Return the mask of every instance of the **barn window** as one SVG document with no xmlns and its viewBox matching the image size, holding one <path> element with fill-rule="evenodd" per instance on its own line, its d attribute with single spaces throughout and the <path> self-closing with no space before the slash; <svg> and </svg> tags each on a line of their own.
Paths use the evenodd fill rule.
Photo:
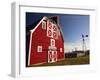
<svg viewBox="0 0 100 80">
<path fill-rule="evenodd" d="M 51 46 L 55 46 L 55 40 L 53 39 L 51 39 L 51 44 L 50 42 Z"/>
<path fill-rule="evenodd" d="M 46 29 L 46 22 L 44 20 L 42 23 L 42 29 Z"/>
<path fill-rule="evenodd" d="M 53 37 L 53 33 L 52 24 L 48 19 L 47 24 L 47 37 Z"/>
<path fill-rule="evenodd" d="M 60 48 L 60 52 L 62 52 L 62 48 Z"/>
<path fill-rule="evenodd" d="M 54 24 L 53 25 L 53 38 L 58 39 L 58 26 Z"/>
<path fill-rule="evenodd" d="M 37 46 L 37 52 L 42 52 L 42 46 Z"/>
</svg>

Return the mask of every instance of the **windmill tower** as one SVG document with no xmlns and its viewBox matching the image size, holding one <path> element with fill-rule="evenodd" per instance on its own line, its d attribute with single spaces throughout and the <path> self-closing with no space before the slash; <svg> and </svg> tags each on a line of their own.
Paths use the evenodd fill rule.
<svg viewBox="0 0 100 80">
<path fill-rule="evenodd" d="M 85 53 L 87 47 L 86 46 L 85 38 L 89 36 L 87 35 L 83 35 L 82 33 L 82 49 L 84 52 Z"/>
</svg>

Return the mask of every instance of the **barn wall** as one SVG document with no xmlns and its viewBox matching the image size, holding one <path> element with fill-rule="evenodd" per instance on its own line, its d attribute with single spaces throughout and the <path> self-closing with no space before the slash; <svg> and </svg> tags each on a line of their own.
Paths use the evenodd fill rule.
<svg viewBox="0 0 100 80">
<path fill-rule="evenodd" d="M 47 31 L 46 33 L 47 29 L 46 27 L 46 29 L 42 29 L 42 23 L 40 23 L 40 24 L 37 28 L 32 34 L 32 39 L 31 50 L 30 54 L 31 52 L 30 57 L 30 64 L 34 64 L 48 62 L 48 48 L 50 45 L 50 39 L 52 38 L 48 37 L 47 36 Z M 62 36 L 59 36 L 58 39 L 55 39 L 55 47 L 57 47 L 57 58 L 58 60 L 63 59 L 64 59 L 64 43 L 62 39 Z M 43 52 L 37 52 L 37 46 L 42 46 L 42 48 Z M 60 52 L 60 48 L 62 48 L 62 52 Z"/>
<path fill-rule="evenodd" d="M 39 63 L 47 62 L 47 58 L 48 54 L 47 56 L 48 49 L 47 51 L 48 45 L 50 42 L 48 37 L 46 37 L 46 30 L 42 29 L 42 22 L 32 35 L 32 46 L 30 47 L 32 47 L 31 51 L 32 55 L 31 53 L 30 57 L 31 55 L 30 64 L 34 64 Z M 42 46 L 43 52 L 37 52 L 37 46 Z"/>
</svg>

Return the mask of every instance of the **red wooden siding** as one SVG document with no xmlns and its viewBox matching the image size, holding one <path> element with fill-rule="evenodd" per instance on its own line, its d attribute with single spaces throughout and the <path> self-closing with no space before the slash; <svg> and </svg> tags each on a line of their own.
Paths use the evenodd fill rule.
<svg viewBox="0 0 100 80">
<path fill-rule="evenodd" d="M 30 51 L 29 49 L 30 53 L 29 51 L 30 56 L 28 57 L 30 57 L 29 60 L 29 65 L 43 63 L 45 62 L 46 64 L 48 61 L 48 57 L 52 57 L 50 56 L 48 56 L 49 46 L 53 46 L 57 48 L 57 54 L 56 53 L 55 51 L 53 56 L 55 61 L 58 60 L 64 59 L 64 44 L 62 36 L 60 31 L 56 28 L 59 26 L 53 27 L 52 26 L 50 27 L 51 26 L 48 27 L 49 29 L 53 28 L 53 33 L 47 30 L 47 24 L 47 20 L 45 20 L 46 24 L 46 29 L 42 29 L 42 23 L 40 23 L 40 24 L 32 34 L 31 32 L 32 37 L 30 41 L 31 42 L 30 47 Z M 37 52 L 37 48 L 38 46 L 42 46 L 42 52 Z M 52 45 L 51 43 L 51 39 L 53 39 Z M 62 51 L 60 51 L 60 48 L 62 48 Z M 54 57 L 57 55 L 57 59 Z M 52 24 L 51 22 L 50 26 L 51 24 Z M 58 32 L 56 31 L 58 30 Z M 50 34 L 47 34 L 48 33 Z"/>
</svg>

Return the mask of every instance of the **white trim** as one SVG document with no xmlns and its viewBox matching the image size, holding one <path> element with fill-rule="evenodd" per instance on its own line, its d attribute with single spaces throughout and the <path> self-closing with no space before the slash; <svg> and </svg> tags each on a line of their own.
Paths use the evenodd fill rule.
<svg viewBox="0 0 100 80">
<path fill-rule="evenodd" d="M 49 37 L 54 38 L 53 37 L 53 28 L 52 24 L 53 23 L 49 21 L 51 20 L 47 20 L 47 37 Z M 49 28 L 48 26 L 50 22 L 51 25 L 52 27 L 50 30 Z M 48 33 L 49 29 L 51 32 L 52 35 L 50 36 L 49 35 Z"/>
<path fill-rule="evenodd" d="M 52 58 L 52 50 L 49 50 L 48 53 L 48 63 L 52 63 L 52 59 L 50 62 L 50 57 L 49 57 L 51 54 L 51 60 Z"/>
<path fill-rule="evenodd" d="M 40 53 L 42 52 L 42 46 L 38 45 L 37 48 L 37 52 Z"/>
<path fill-rule="evenodd" d="M 30 30 L 30 40 L 29 47 L 29 51 L 28 55 L 29 53 L 28 58 L 28 67 L 30 64 L 30 60 L 31 50 L 32 38 L 32 32 Z"/>
<path fill-rule="evenodd" d="M 46 22 L 44 21 L 42 21 L 42 29 L 46 30 Z M 45 29 L 44 26 L 43 25 L 45 25 Z"/>
<path fill-rule="evenodd" d="M 52 25 L 56 25 L 54 26 L 58 29 L 55 31 L 54 32 L 58 31 L 57 32 L 57 39 L 59 35 L 60 36 L 61 33 L 62 35 L 62 32 L 60 24 L 54 24 Z"/>
<path fill-rule="evenodd" d="M 52 56 L 53 54 L 53 59 L 52 57 L 54 63 L 55 61 L 56 63 L 57 59 L 57 51 L 53 51 Z M 56 53 L 56 61 L 54 59 L 54 53 Z"/>
<path fill-rule="evenodd" d="M 90 5 L 83 5 L 85 4 L 81 5 L 77 5 L 76 2 L 74 5 L 72 2 L 72 4 L 69 2 L 64 2 L 63 4 L 62 0 L 57 1 L 59 2 L 55 1 L 54 2 L 56 2 L 56 6 L 55 3 L 53 5 L 52 1 L 50 2 L 51 1 L 43 2 L 35 1 L 31 2 L 29 1 L 19 2 L 21 3 L 17 2 L 15 3 L 19 4 L 23 6 L 32 7 L 37 7 L 42 8 L 43 7 L 48 9 L 49 8 L 65 9 L 70 9 L 74 10 L 72 9 L 79 10 L 90 11 L 94 11 L 98 8 L 96 6 Z M 67 5 L 66 6 L 66 4 L 67 4 Z"/>
<path fill-rule="evenodd" d="M 57 60 L 57 51 L 55 51 L 49 50 L 48 53 L 48 63 L 52 63 L 58 61 Z M 56 61 L 54 59 L 54 52 L 56 52 Z M 51 52 L 51 56 L 53 57 L 51 57 L 52 61 L 50 61 L 49 56 L 50 56 L 50 52 Z"/>
<path fill-rule="evenodd" d="M 11 76 L 15 77 L 19 77 L 21 70 L 20 65 L 21 67 L 20 62 L 20 25 L 19 27 L 20 22 L 19 19 L 20 19 L 19 15 L 20 17 L 19 11 L 20 9 L 19 4 L 17 4 L 13 2 L 11 5 Z"/>
<path fill-rule="evenodd" d="M 60 52 L 63 52 L 62 48 L 60 48 Z"/>
<path fill-rule="evenodd" d="M 59 36 L 58 31 L 58 29 L 60 33 L 61 31 L 57 28 L 59 27 L 58 24 L 54 24 L 53 22 L 52 27 L 53 25 L 53 31 L 52 29 L 53 33 L 53 37 L 54 39 L 58 39 L 58 34 Z M 54 31 L 54 25 L 56 29 L 56 31 Z M 56 36 L 55 38 L 54 36 L 54 32 L 55 32 Z"/>
<path fill-rule="evenodd" d="M 30 67 L 37 65 L 40 65 L 48 62 L 40 62 L 42 63 L 31 64 Z"/>
<path fill-rule="evenodd" d="M 56 29 L 57 29 L 58 24 L 54 24 L 53 22 L 53 29 L 55 25 Z M 54 29 L 53 30 L 54 32 Z"/>
<path fill-rule="evenodd" d="M 44 16 L 34 29 L 30 30 L 31 34 L 30 39 L 30 44 L 29 51 L 28 64 L 29 67 L 30 63 L 29 65 L 30 60 L 30 53 L 31 49 L 32 37 L 33 32 L 34 32 L 43 20 L 47 18 Z"/>
<path fill-rule="evenodd" d="M 50 46 L 55 46 L 55 40 L 54 39 L 50 39 Z M 53 42 L 54 42 L 54 43 L 53 44 Z"/>
<path fill-rule="evenodd" d="M 41 23 L 43 23 L 41 22 L 47 18 L 47 17 L 44 16 L 36 26 L 35 28 L 31 30 L 32 32 L 32 33 L 37 29 L 40 24 Z"/>
</svg>

